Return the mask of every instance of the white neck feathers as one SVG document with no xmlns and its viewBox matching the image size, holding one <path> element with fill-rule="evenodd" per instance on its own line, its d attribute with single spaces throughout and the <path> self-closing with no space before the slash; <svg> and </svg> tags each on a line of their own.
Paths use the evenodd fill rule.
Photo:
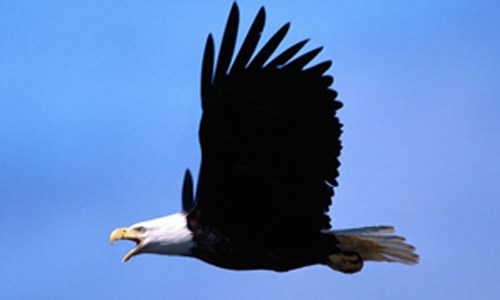
<svg viewBox="0 0 500 300">
<path fill-rule="evenodd" d="M 159 218 L 137 224 L 146 228 L 147 232 L 144 243 L 143 253 L 151 253 L 173 255 L 189 256 L 194 245 L 192 232 L 188 229 L 186 217 L 184 213 L 177 213 L 175 214 Z"/>
</svg>

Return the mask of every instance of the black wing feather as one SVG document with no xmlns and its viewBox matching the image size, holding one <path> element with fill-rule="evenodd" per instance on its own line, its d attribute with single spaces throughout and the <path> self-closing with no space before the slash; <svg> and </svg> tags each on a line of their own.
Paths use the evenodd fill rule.
<svg viewBox="0 0 500 300">
<path fill-rule="evenodd" d="M 266 62 L 276 49 L 284 38 L 290 27 L 290 23 L 287 23 L 278 31 L 274 34 L 272 38 L 266 43 L 260 51 L 255 57 L 250 64 L 248 68 L 250 69 L 259 68 L 263 66 L 265 62 Z"/>
<path fill-rule="evenodd" d="M 304 40 L 302 41 L 297 43 L 286 50 L 270 62 L 267 66 L 269 68 L 275 68 L 279 67 L 283 65 L 290 60 L 293 56 L 299 52 L 308 41 L 309 40 Z"/>
<path fill-rule="evenodd" d="M 286 68 L 297 71 L 302 70 L 305 65 L 306 65 L 318 55 L 322 49 L 322 47 L 320 47 L 304 54 L 294 60 L 287 65 Z"/>
<path fill-rule="evenodd" d="M 212 35 L 209 35 L 207 39 L 204 53 L 202 66 L 201 89 L 202 107 L 205 107 L 205 101 L 208 99 L 210 90 L 212 89 L 213 77 L 214 50 L 214 44 Z"/>
<path fill-rule="evenodd" d="M 258 13 L 256 17 L 238 54 L 233 65 L 230 73 L 241 72 L 245 67 L 253 54 L 256 47 L 261 36 L 261 33 L 264 27 L 265 21 L 265 12 L 263 8 L 261 8 Z"/>
<path fill-rule="evenodd" d="M 239 11 L 236 3 L 233 3 L 229 17 L 226 26 L 223 38 L 221 45 L 221 49 L 219 54 L 218 59 L 215 75 L 215 82 L 221 82 L 226 77 L 227 71 L 231 61 L 233 54 L 235 46 L 237 33 L 238 29 L 239 15 Z"/>
<path fill-rule="evenodd" d="M 194 206 L 193 182 L 191 174 L 189 170 L 190 169 L 186 169 L 183 183 L 182 196 L 182 208 L 184 212 L 189 212 Z"/>
<path fill-rule="evenodd" d="M 308 76 L 316 77 L 320 77 L 332 66 L 332 62 L 330 61 L 326 61 L 321 63 L 320 63 L 306 70 L 305 71 L 310 75 Z"/>
<path fill-rule="evenodd" d="M 196 205 L 187 216 L 199 224 L 215 229 L 235 241 L 264 244 L 272 248 L 282 246 L 284 240 L 291 242 L 300 237 L 317 234 L 324 229 L 330 228 L 330 220 L 327 213 L 338 174 L 341 126 L 335 112 L 341 107 L 341 103 L 335 100 L 337 93 L 329 87 L 333 78 L 324 74 L 332 63 L 324 62 L 308 69 L 302 70 L 319 52 L 321 48 L 309 52 L 288 63 L 305 44 L 307 40 L 297 43 L 280 54 L 268 64 L 263 66 L 284 38 L 289 28 L 289 23 L 282 27 L 264 46 L 249 64 L 264 24 L 264 10 L 260 11 L 229 74 L 227 72 L 236 40 L 238 14 L 237 6 L 233 4 L 222 42 L 215 78 L 211 80 L 213 60 L 213 46 L 208 41 L 204 59 L 202 77 L 203 113 L 199 131 L 202 151 L 202 159 L 196 194 Z"/>
</svg>

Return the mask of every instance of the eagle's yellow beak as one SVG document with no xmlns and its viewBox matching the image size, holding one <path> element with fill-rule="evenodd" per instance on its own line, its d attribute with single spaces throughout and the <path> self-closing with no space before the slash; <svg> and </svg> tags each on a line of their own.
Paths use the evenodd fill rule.
<svg viewBox="0 0 500 300">
<path fill-rule="evenodd" d="M 118 228 L 113 231 L 110 236 L 110 242 L 112 245 L 115 241 L 120 240 L 130 240 L 136 242 L 136 247 L 135 247 L 123 257 L 122 262 L 127 262 L 133 255 L 137 254 L 139 250 L 141 247 L 141 239 L 137 232 L 129 230 L 128 228 Z"/>
</svg>

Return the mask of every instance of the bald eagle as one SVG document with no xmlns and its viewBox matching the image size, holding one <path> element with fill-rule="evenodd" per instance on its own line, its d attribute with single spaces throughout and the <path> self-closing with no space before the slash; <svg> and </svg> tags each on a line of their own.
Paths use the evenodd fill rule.
<svg viewBox="0 0 500 300">
<path fill-rule="evenodd" d="M 295 57 L 308 40 L 300 41 L 272 58 L 273 54 L 289 30 L 290 24 L 285 24 L 255 53 L 265 22 L 265 9 L 260 9 L 239 51 L 233 60 L 239 20 L 238 5 L 232 5 L 216 62 L 214 60 L 214 44 L 212 35 L 208 36 L 203 57 L 201 79 L 202 117 L 199 132 L 202 156 L 196 192 L 194 196 L 192 178 L 188 169 L 185 174 L 182 195 L 182 212 L 116 229 L 111 233 L 110 241 L 129 240 L 136 242 L 136 246 L 123 259 L 124 263 L 137 254 L 148 253 L 194 257 L 219 267 L 236 270 L 264 269 L 278 271 L 286 271 L 320 263 L 343 273 L 353 273 L 362 269 L 364 261 L 382 261 L 414 264 L 419 261 L 414 247 L 404 242 L 404 238 L 393 235 L 393 226 L 379 226 L 340 230 L 331 230 L 330 219 L 327 214 L 337 181 L 339 164 L 341 125 L 335 113 L 343 106 L 336 98 L 338 93 L 330 88 L 334 78 L 324 73 L 332 66 L 328 60 L 311 67 L 305 67 L 323 48 L 318 48 Z"/>
</svg>

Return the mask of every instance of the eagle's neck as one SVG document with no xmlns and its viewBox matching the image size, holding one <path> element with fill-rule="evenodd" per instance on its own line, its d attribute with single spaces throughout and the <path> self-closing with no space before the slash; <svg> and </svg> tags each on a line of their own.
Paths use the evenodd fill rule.
<svg viewBox="0 0 500 300">
<path fill-rule="evenodd" d="M 185 213 L 177 213 L 172 215 L 167 216 L 148 221 L 148 227 L 149 227 L 147 240 L 144 248 L 142 252 L 145 253 L 151 253 L 171 255 L 191 256 L 192 250 L 194 246 L 193 235 L 192 231 L 188 229 L 186 215 Z"/>
</svg>

